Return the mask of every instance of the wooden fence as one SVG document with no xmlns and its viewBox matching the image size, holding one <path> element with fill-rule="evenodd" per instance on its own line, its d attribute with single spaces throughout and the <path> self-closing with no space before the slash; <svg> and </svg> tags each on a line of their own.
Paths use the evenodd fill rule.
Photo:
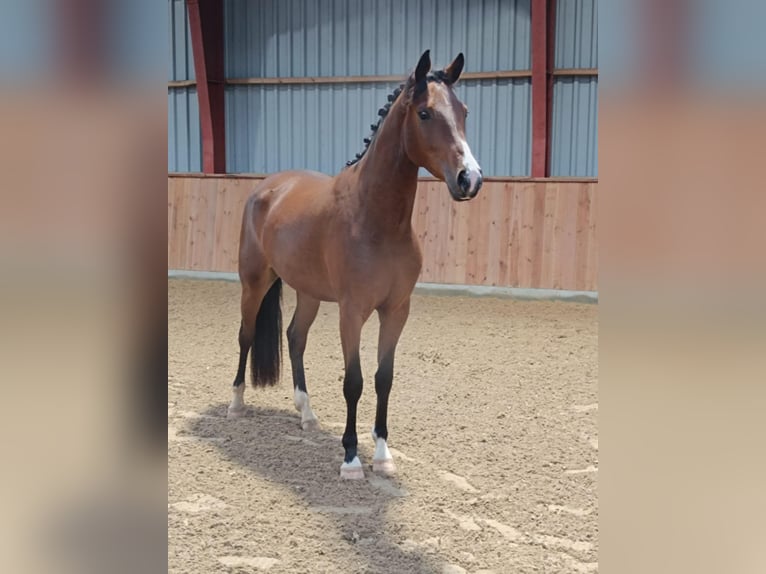
<svg viewBox="0 0 766 574">
<path fill-rule="evenodd" d="M 598 252 L 596 216 L 596 181 L 538 180 L 488 180 L 475 200 L 463 204 L 452 201 L 443 183 L 425 179 L 420 181 L 413 216 L 413 224 L 422 246 L 424 259 L 420 282 L 597 291 Z M 236 271 L 240 224 L 244 203 L 258 181 L 258 177 L 174 175 L 168 177 L 168 269 L 208 271 Z"/>
</svg>

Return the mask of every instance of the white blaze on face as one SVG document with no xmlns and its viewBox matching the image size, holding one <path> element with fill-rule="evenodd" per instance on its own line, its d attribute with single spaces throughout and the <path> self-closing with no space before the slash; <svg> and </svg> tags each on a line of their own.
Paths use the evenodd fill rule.
<svg viewBox="0 0 766 574">
<path fill-rule="evenodd" d="M 472 191 L 476 188 L 478 181 L 481 176 L 481 168 L 473 155 L 468 144 L 465 140 L 462 140 L 463 160 L 463 169 L 465 169 L 468 175 L 470 183 L 469 189 Z"/>
</svg>

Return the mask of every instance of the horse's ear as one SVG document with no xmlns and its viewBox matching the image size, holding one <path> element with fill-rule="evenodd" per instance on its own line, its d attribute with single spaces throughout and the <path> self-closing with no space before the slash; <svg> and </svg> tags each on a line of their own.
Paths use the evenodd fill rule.
<svg viewBox="0 0 766 574">
<path fill-rule="evenodd" d="M 427 73 L 431 70 L 430 50 L 426 50 L 421 56 L 416 68 L 414 76 L 416 84 L 421 82 L 425 80 Z"/>
<path fill-rule="evenodd" d="M 458 55 L 449 66 L 446 67 L 443 71 L 446 77 L 445 79 L 448 84 L 453 84 L 457 82 L 463 69 L 464 65 L 464 56 L 462 52 L 458 54 Z"/>
</svg>

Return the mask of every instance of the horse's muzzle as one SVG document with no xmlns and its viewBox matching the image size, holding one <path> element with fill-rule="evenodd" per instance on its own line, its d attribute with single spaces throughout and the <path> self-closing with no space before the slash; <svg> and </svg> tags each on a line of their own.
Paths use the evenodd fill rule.
<svg viewBox="0 0 766 574">
<path fill-rule="evenodd" d="M 454 199 L 458 201 L 463 201 L 471 199 L 477 195 L 482 185 L 483 181 L 482 173 L 480 169 L 463 169 L 458 174 L 456 182 L 457 193 L 452 193 Z"/>
</svg>

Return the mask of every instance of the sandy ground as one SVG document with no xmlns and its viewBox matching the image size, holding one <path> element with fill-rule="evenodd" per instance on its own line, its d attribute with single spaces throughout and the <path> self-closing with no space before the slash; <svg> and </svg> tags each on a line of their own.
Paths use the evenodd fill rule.
<svg viewBox="0 0 766 574">
<path fill-rule="evenodd" d="M 343 451 L 340 440 L 345 418 L 337 305 L 323 304 L 310 334 L 305 360 L 308 389 L 322 429 L 304 433 L 292 404 L 292 385 L 286 364 L 281 384 L 271 389 L 245 392 L 253 416 L 229 422 L 225 416 L 238 353 L 239 285 L 234 283 L 169 279 L 168 532 L 168 567 L 174 573 L 248 572 L 291 573 L 456 573 L 597 572 L 598 530 L 597 481 L 597 306 L 580 304 L 430 296 L 414 296 L 410 318 L 399 345 L 389 412 L 389 444 L 400 471 L 392 480 L 376 476 L 370 469 L 373 447 L 370 435 L 375 405 L 374 381 L 377 320 L 374 315 L 364 329 L 361 354 L 366 386 L 359 407 L 360 452 L 367 477 L 365 481 L 340 481 L 339 472 Z M 286 288 L 283 310 L 286 326 L 294 307 L 294 293 Z"/>
</svg>

